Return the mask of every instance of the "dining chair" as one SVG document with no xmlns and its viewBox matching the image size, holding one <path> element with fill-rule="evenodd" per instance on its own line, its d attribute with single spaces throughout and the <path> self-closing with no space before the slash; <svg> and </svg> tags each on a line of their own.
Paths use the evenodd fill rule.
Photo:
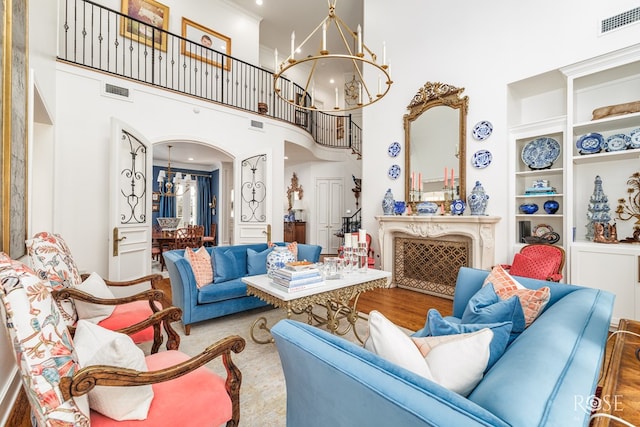
<svg viewBox="0 0 640 427">
<path fill-rule="evenodd" d="M 170 324 L 182 318 L 181 310 L 177 307 L 169 306 L 163 308 L 162 304 L 165 300 L 164 292 L 156 286 L 163 277 L 158 274 L 147 275 L 133 280 L 119 282 L 102 279 L 88 281 L 91 275 L 85 273 L 81 275 L 68 245 L 60 235 L 41 231 L 25 242 L 31 265 L 39 278 L 47 280 L 53 291 L 54 298 L 66 324 L 71 327 L 75 327 L 79 317 L 76 301 L 89 311 L 111 312 L 97 323 L 108 329 L 132 334 L 132 339 L 137 343 L 153 341 L 151 352 L 157 352 L 164 339 L 161 330 L 162 326 L 167 336 L 166 349 L 178 349 L 180 341 L 180 337 Z M 125 297 L 115 298 L 109 290 L 103 291 L 102 283 L 107 287 L 125 287 L 149 283 L 150 289 Z M 84 287 L 101 291 L 102 298 L 77 288 Z"/>
<path fill-rule="evenodd" d="M 209 346 L 196 356 L 191 357 L 176 350 L 169 350 L 145 356 L 127 335 L 104 330 L 99 326 L 81 321 L 79 329 L 73 339 L 54 300 L 49 282 L 39 277 L 26 265 L 0 252 L 0 308 L 9 337 L 21 381 L 31 407 L 32 418 L 37 426 L 99 426 L 135 425 L 146 426 L 171 425 L 218 425 L 237 426 L 240 418 L 239 399 L 242 375 L 230 354 L 243 351 L 246 341 L 238 336 L 228 336 Z M 221 361 L 226 377 L 221 377 L 204 365 L 217 359 Z"/>
</svg>

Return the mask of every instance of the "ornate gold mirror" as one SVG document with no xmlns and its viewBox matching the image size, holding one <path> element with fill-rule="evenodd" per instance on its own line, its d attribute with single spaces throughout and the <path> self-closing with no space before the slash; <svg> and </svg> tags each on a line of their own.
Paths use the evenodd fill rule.
<svg viewBox="0 0 640 427">
<path fill-rule="evenodd" d="M 290 212 L 294 208 L 294 204 L 296 200 L 302 200 L 303 196 L 303 190 L 302 186 L 298 182 L 298 177 L 294 171 L 291 181 L 291 186 L 287 189 L 288 209 Z"/>
<path fill-rule="evenodd" d="M 405 198 L 406 202 L 433 201 L 439 204 L 452 196 L 465 200 L 466 196 L 466 154 L 466 124 L 468 108 L 468 96 L 460 97 L 465 88 L 458 88 L 447 84 L 427 82 L 417 93 L 408 106 L 409 113 L 404 115 L 405 142 Z M 447 190 L 445 186 L 445 167 L 447 171 Z M 453 169 L 453 183 L 450 182 Z"/>
</svg>

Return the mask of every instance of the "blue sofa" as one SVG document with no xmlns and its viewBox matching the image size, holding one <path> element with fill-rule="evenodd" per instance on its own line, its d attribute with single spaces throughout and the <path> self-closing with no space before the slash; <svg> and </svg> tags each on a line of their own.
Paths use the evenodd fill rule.
<svg viewBox="0 0 640 427">
<path fill-rule="evenodd" d="M 281 358 L 287 386 L 287 425 L 298 426 L 503 426 L 586 426 L 589 419 L 589 398 L 595 393 L 612 312 L 614 296 L 602 290 L 522 278 L 517 278 L 524 286 L 534 289 L 544 286 L 551 287 L 551 299 L 544 311 L 509 347 L 476 387 L 466 398 L 384 359 L 341 338 L 333 336 L 320 329 L 290 320 L 282 320 L 271 329 Z M 453 316 L 460 319 L 469 299 L 478 291 L 489 272 L 463 267 L 459 273 L 454 297 Z"/>
<path fill-rule="evenodd" d="M 268 305 L 263 301 L 253 296 L 247 296 L 247 288 L 240 278 L 253 274 L 266 274 L 266 255 L 259 255 L 268 248 L 267 243 L 228 246 L 216 246 L 207 248 L 212 258 L 212 264 L 214 271 L 214 282 L 198 289 L 190 264 L 184 256 L 184 250 L 177 250 L 167 251 L 163 253 L 171 284 L 173 306 L 179 307 L 183 313 L 182 318 L 186 335 L 190 335 L 190 327 L 193 323 Z M 298 244 L 298 259 L 304 259 L 314 262 L 319 260 L 321 246 L 316 245 Z M 276 243 L 281 246 L 286 243 Z"/>
</svg>

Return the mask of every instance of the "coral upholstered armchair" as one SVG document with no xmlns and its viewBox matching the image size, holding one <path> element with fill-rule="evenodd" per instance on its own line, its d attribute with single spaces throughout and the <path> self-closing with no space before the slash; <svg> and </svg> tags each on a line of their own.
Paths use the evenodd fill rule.
<svg viewBox="0 0 640 427">
<path fill-rule="evenodd" d="M 116 282 L 104 280 L 94 273 L 90 275 L 81 275 L 66 243 L 61 236 L 46 232 L 36 233 L 33 238 L 25 241 L 32 266 L 39 278 L 48 280 L 53 290 L 53 296 L 67 326 L 74 327 L 79 318 L 86 319 L 107 329 L 130 334 L 135 343 L 153 341 L 152 353 L 157 352 L 163 340 L 161 325 L 167 334 L 167 349 L 178 349 L 180 340 L 179 336 L 169 323 L 181 320 L 181 310 L 176 307 L 162 308 L 161 302 L 164 296 L 162 290 L 155 288 L 158 281 L 163 279 L 159 274 L 150 275 L 126 282 Z M 108 286 L 128 286 L 140 284 L 150 281 L 151 289 L 127 297 L 115 298 Z"/>
<path fill-rule="evenodd" d="M 203 352 L 192 358 L 176 350 L 170 350 L 145 356 L 127 335 L 105 329 L 84 320 L 79 321 L 73 339 L 51 294 L 51 288 L 47 280 L 38 278 L 30 268 L 0 252 L 0 308 L 9 338 L 14 348 L 14 355 L 32 412 L 38 426 L 115 426 L 119 425 L 162 426 L 217 426 L 225 423 L 229 426 L 237 426 L 240 418 L 239 396 L 241 383 L 241 373 L 231 360 L 231 352 L 239 353 L 244 349 L 245 340 L 238 336 L 229 336 L 206 348 Z M 226 378 L 219 377 L 203 365 L 220 357 L 226 371 Z"/>
</svg>

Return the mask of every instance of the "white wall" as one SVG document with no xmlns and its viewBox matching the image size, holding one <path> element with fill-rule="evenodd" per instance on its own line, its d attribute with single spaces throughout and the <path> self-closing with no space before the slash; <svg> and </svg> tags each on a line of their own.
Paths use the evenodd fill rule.
<svg viewBox="0 0 640 427">
<path fill-rule="evenodd" d="M 402 118 L 412 97 L 427 81 L 447 83 L 464 88 L 469 100 L 467 147 L 467 193 L 475 181 L 479 179 L 490 196 L 487 213 L 504 217 L 497 226 L 496 262 L 507 262 L 510 257 L 511 246 L 506 238 L 509 225 L 507 192 L 504 184 L 510 178 L 507 174 L 507 85 L 515 81 L 637 43 L 640 27 L 637 23 L 604 36 L 598 36 L 598 23 L 602 19 L 638 6 L 637 0 L 624 0 L 612 2 L 570 0 L 562 1 L 515 2 L 506 0 L 488 2 L 409 0 L 395 4 L 373 0 L 364 0 L 364 22 L 368 45 L 379 46 L 385 39 L 393 84 L 389 94 L 382 101 L 364 109 L 364 128 L 363 180 L 368 183 L 363 189 L 363 220 L 367 229 L 378 229 L 374 216 L 382 214 L 381 201 L 387 188 L 391 188 L 397 199 L 404 198 L 404 174 L 394 182 L 387 177 L 387 169 L 399 159 L 392 159 L 384 153 L 392 141 L 404 141 Z M 493 134 L 483 142 L 474 141 L 470 133 L 474 125 L 483 119 L 493 123 Z M 476 169 L 469 164 L 474 152 L 482 148 L 489 149 L 493 155 L 493 163 L 485 169 Z"/>
</svg>

